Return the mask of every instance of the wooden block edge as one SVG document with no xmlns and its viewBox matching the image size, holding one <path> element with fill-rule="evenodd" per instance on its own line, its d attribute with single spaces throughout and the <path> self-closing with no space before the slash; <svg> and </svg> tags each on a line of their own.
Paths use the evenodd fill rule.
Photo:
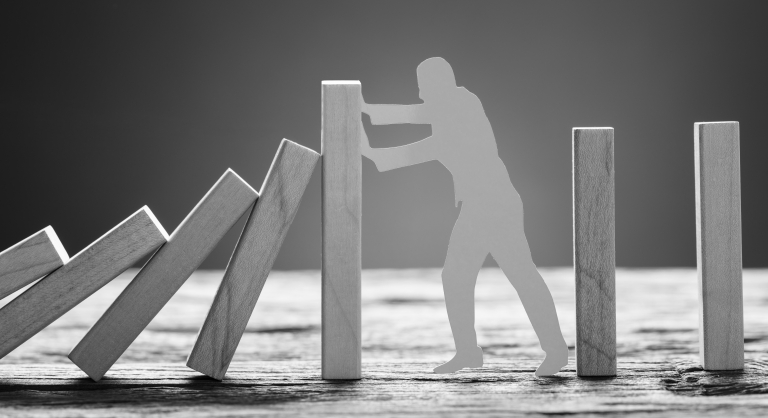
<svg viewBox="0 0 768 418">
<path fill-rule="evenodd" d="M 48 237 L 54 249 L 60 258 L 62 262 L 62 264 L 66 264 L 70 259 L 70 258 L 67 252 L 56 233 L 52 226 L 49 225 L 42 230 Z"/>
</svg>

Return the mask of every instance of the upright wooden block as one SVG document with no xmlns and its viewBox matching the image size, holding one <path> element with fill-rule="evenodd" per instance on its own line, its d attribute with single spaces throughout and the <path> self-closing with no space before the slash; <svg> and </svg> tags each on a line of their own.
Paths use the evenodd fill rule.
<svg viewBox="0 0 768 418">
<path fill-rule="evenodd" d="M 143 257 L 150 254 L 167 241 L 168 235 L 149 209 L 145 206 L 76 255 L 63 266 L 32 286 L 0 310 L 0 358 L 3 357 L 130 267 Z"/>
<path fill-rule="evenodd" d="M 280 146 L 261 189 L 259 198 L 248 219 L 202 328 L 187 361 L 187 366 L 220 381 L 224 377 L 284 239 L 298 208 L 302 196 L 319 157 L 316 152 L 288 140 L 284 139 Z"/>
<path fill-rule="evenodd" d="M 102 377 L 208 255 L 223 236 L 251 206 L 259 194 L 231 170 L 227 170 L 224 174 L 183 221 L 170 237 L 167 244 L 160 249 L 141 270 L 104 314 L 70 353 L 68 357 L 94 380 L 98 381 Z"/>
<path fill-rule="evenodd" d="M 576 286 L 576 322 L 577 340 L 576 344 L 577 372 L 578 376 L 616 376 L 616 314 L 615 291 L 615 225 L 613 128 L 573 128 L 573 188 L 574 210 L 574 262 Z"/>
<path fill-rule="evenodd" d="M 0 300 L 65 264 L 69 259 L 68 255 L 52 227 L 48 226 L 42 230 L 0 253 Z"/>
<path fill-rule="evenodd" d="M 324 81 L 322 85 L 322 132 L 321 143 L 322 165 L 322 378 L 327 379 L 361 379 L 361 156 L 360 152 L 361 88 L 359 81 Z"/>
<path fill-rule="evenodd" d="M 705 370 L 743 370 L 744 362 L 742 271 L 740 192 L 739 122 L 708 122 L 694 124 L 695 165 L 696 183 L 697 257 L 700 298 L 700 360 Z"/>
</svg>

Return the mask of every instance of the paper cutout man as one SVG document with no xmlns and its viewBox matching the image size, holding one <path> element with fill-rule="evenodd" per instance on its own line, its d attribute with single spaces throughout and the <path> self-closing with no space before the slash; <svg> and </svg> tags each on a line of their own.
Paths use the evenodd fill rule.
<svg viewBox="0 0 768 418">
<path fill-rule="evenodd" d="M 381 172 L 434 160 L 440 161 L 453 175 L 456 205 L 462 201 L 460 214 L 453 229 L 442 275 L 445 300 L 457 354 L 448 362 L 435 368 L 434 373 L 450 373 L 465 368 L 481 367 L 483 363 L 482 349 L 478 347 L 474 324 L 474 292 L 477 276 L 488 254 L 492 255 L 518 293 L 547 358 L 535 372 L 540 377 L 555 374 L 568 362 L 568 349 L 561 332 L 552 296 L 533 262 L 524 232 L 522 201 L 511 182 L 505 165 L 499 157 L 493 131 L 478 97 L 462 87 L 457 87 L 451 66 L 443 58 L 429 58 L 417 67 L 419 95 L 424 104 L 408 105 L 363 104 L 362 111 L 369 115 L 373 125 L 398 124 L 432 124 L 432 136 L 404 146 L 389 148 L 371 148 L 366 134 L 362 128 L 362 154 L 373 161 Z"/>
</svg>

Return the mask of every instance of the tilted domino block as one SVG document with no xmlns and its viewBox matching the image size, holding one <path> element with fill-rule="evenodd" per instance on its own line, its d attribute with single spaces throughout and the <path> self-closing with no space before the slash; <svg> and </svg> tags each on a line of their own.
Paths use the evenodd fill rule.
<svg viewBox="0 0 768 418">
<path fill-rule="evenodd" d="M 615 237 L 614 132 L 613 128 L 573 128 L 574 263 L 576 287 L 576 364 L 578 376 L 616 376 L 616 314 L 615 269 Z"/>
<path fill-rule="evenodd" d="M 740 153 L 739 122 L 709 122 L 695 124 L 695 151 L 697 243 L 697 259 L 700 300 L 700 360 L 705 370 L 738 370 L 744 368 L 743 308 L 741 234 Z"/>
<path fill-rule="evenodd" d="M 298 208 L 302 196 L 319 157 L 316 152 L 287 140 L 283 140 L 261 189 L 259 198 L 252 211 L 241 235 L 209 312 L 187 361 L 187 366 L 209 376 L 219 380 L 223 379 L 231 361 L 284 239 Z"/>
<path fill-rule="evenodd" d="M 70 353 L 69 358 L 94 380 L 98 381 L 104 375 L 210 253 L 223 236 L 251 206 L 259 194 L 231 170 L 227 170 L 212 188 L 182 222 L 169 238 L 168 243 L 159 250 L 141 270 L 104 314 Z"/>
<path fill-rule="evenodd" d="M 52 227 L 48 226 L 42 230 L 0 253 L 0 300 L 65 264 L 69 259 L 68 255 Z"/>
<path fill-rule="evenodd" d="M 322 167 L 322 378 L 327 379 L 361 379 L 361 163 L 361 87 L 359 81 L 324 81 L 322 85 L 322 134 L 321 143 Z"/>
<path fill-rule="evenodd" d="M 32 286 L 0 310 L 0 358 L 3 357 L 116 277 L 144 257 L 150 254 L 167 241 L 168 235 L 149 209 L 145 206 L 73 257 L 64 265 Z"/>
</svg>

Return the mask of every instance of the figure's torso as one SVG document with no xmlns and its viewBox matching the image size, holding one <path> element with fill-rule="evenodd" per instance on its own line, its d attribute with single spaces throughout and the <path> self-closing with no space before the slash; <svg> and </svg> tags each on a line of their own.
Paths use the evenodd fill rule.
<svg viewBox="0 0 768 418">
<path fill-rule="evenodd" d="M 480 101 L 475 95 L 463 88 L 457 88 L 453 94 L 440 103 L 430 105 L 429 110 L 433 136 L 443 141 L 438 160 L 451 172 L 454 182 L 456 201 L 497 199 L 509 193 L 517 194 L 513 187 L 503 161 L 499 158 L 495 138 L 489 121 L 486 116 Z"/>
</svg>

